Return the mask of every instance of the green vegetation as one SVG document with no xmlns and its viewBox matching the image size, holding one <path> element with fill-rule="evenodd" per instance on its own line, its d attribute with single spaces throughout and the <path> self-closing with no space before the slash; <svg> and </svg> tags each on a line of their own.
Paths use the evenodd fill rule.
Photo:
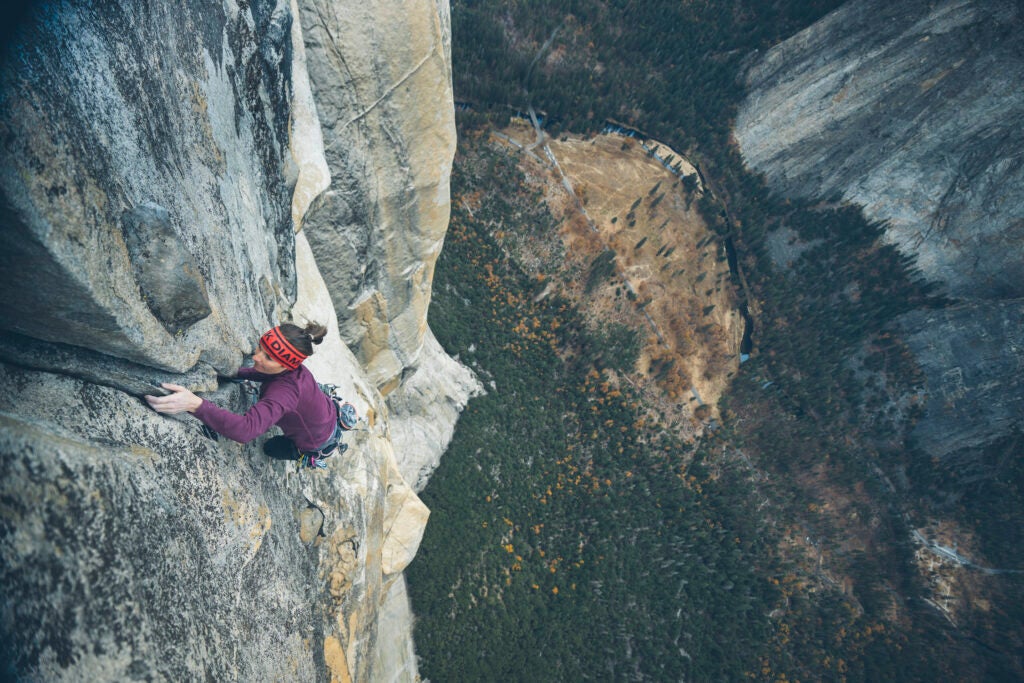
<svg viewBox="0 0 1024 683">
<path fill-rule="evenodd" d="M 595 258 L 590 269 L 585 286 L 585 291 L 589 293 L 597 286 L 610 280 L 615 274 L 615 252 L 611 250 L 606 249 Z"/>
<path fill-rule="evenodd" d="M 456 161 L 452 226 L 436 274 L 430 324 L 447 350 L 472 365 L 494 389 L 466 409 L 451 447 L 422 497 L 434 512 L 409 576 L 424 676 L 436 680 L 1015 680 L 1022 676 L 1024 580 L 1018 574 L 979 579 L 975 589 L 1004 603 L 983 611 L 964 604 L 955 627 L 926 602 L 930 594 L 912 564 L 908 519 L 941 512 L 978 535 L 978 549 L 1003 566 L 1022 567 L 1020 434 L 984 454 L 1004 476 L 969 482 L 905 447 L 922 383 L 914 362 L 890 323 L 912 307 L 945 305 L 857 210 L 831 202 L 802 206 L 771 196 L 760 179 L 746 172 L 728 138 L 741 90 L 736 83 L 742 61 L 813 21 L 840 3 L 738 1 L 730 4 L 613 0 L 565 0 L 547 3 L 465 0 L 452 3 L 455 96 L 475 107 L 460 118 L 460 150 Z M 743 275 L 733 282 L 756 318 L 754 357 L 742 366 L 720 408 L 724 425 L 694 450 L 651 421 L 642 399 L 614 379 L 636 363 L 637 332 L 612 326 L 598 333 L 555 295 L 535 302 L 540 283 L 524 274 L 495 241 L 549 234 L 555 224 L 506 156 L 486 152 L 471 130 L 529 104 L 546 113 L 548 131 L 595 132 L 609 120 L 623 121 L 699 161 L 708 188 L 697 204 Z M 769 241 L 782 229 L 802 246 L 790 264 L 773 261 Z M 582 276 L 592 288 L 609 276 L 610 258 L 601 255 Z M 623 218 L 631 226 L 642 195 Z M 696 176 L 681 181 L 695 190 Z"/>
<path fill-rule="evenodd" d="M 924 654 L 909 656 L 914 644 L 879 620 L 887 595 L 876 582 L 851 598 L 832 590 L 813 600 L 798 562 L 777 552 L 783 531 L 757 508 L 766 494 L 735 447 L 746 437 L 728 426 L 695 450 L 649 419 L 640 398 L 608 371 L 625 372 L 635 360 L 636 334 L 617 325 L 593 334 L 567 303 L 553 296 L 535 302 L 536 282 L 506 257 L 493 227 L 509 225 L 498 213 L 481 211 L 502 196 L 506 210 L 519 215 L 535 198 L 511 169 L 494 178 L 494 156 L 470 134 L 463 134 L 453 178 L 454 208 L 449 235 L 436 272 L 430 321 L 444 347 L 471 365 L 491 387 L 487 396 L 474 400 L 460 419 L 452 445 L 422 496 L 433 512 L 418 557 L 407 571 L 417 622 L 416 638 L 423 676 L 435 680 L 507 680 L 558 681 L 596 678 L 670 680 L 775 679 L 780 673 L 813 678 L 823 673 L 889 676 L 912 665 L 939 674 Z M 815 435 L 799 422 L 780 437 L 802 453 L 814 454 Z M 863 553 L 859 559 L 868 574 L 879 570 Z"/>
<path fill-rule="evenodd" d="M 754 49 L 763 49 L 796 32 L 841 4 L 841 0 L 811 0 L 796 2 L 739 1 L 730 3 L 618 0 L 563 0 L 545 3 L 485 0 L 452 3 L 453 77 L 457 99 L 474 103 L 478 108 L 533 105 L 549 115 L 549 130 L 597 131 L 603 128 L 606 118 L 624 121 L 681 150 L 693 144 L 726 146 L 729 125 L 736 102 L 736 78 L 741 61 Z"/>
<path fill-rule="evenodd" d="M 621 328 L 592 336 L 566 303 L 555 298 L 535 304 L 529 295 L 536 285 L 502 254 L 488 224 L 456 204 L 446 245 L 437 270 L 430 319 L 444 347 L 472 365 L 492 387 L 487 396 L 474 400 L 460 419 L 453 443 L 422 497 L 433 512 L 419 554 L 408 573 L 417 621 L 416 639 L 423 675 L 433 680 L 507 680 L 558 681 L 591 679 L 735 680 L 760 667 L 760 656 L 770 632 L 768 616 L 782 593 L 759 569 L 771 555 L 757 517 L 740 512 L 750 494 L 742 476 L 683 472 L 684 445 L 639 414 L 637 397 L 614 383 L 599 360 L 620 358 L 622 346 L 636 346 L 635 334 Z M 526 204 L 529 194 L 507 176 L 499 180 L 475 172 L 488 166 L 485 152 L 466 150 L 465 138 L 453 180 L 456 196 L 476 195 L 485 206 L 501 194 L 513 205 L 517 192 Z"/>
</svg>

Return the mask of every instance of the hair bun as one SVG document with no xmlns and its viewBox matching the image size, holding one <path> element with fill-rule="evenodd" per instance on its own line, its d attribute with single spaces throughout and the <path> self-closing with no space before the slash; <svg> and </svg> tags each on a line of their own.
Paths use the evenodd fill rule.
<svg viewBox="0 0 1024 683">
<path fill-rule="evenodd" d="M 323 325 L 311 321 L 304 328 L 304 332 L 312 344 L 320 344 L 326 335 L 328 329 Z"/>
</svg>

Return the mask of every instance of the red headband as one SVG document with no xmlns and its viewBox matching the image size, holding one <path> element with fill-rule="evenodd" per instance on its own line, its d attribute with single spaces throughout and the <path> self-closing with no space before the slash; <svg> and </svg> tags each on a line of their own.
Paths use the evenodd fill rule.
<svg viewBox="0 0 1024 683">
<path fill-rule="evenodd" d="M 261 337 L 259 343 L 268 354 L 280 364 L 290 370 L 296 369 L 307 356 L 300 351 L 286 339 L 279 327 L 274 327 Z"/>
</svg>

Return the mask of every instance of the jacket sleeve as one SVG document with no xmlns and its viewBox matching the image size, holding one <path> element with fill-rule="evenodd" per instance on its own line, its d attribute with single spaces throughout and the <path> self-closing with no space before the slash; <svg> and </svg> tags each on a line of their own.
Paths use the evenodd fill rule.
<svg viewBox="0 0 1024 683">
<path fill-rule="evenodd" d="M 272 378 L 272 375 L 266 375 L 257 371 L 254 367 L 241 367 L 237 369 L 236 378 L 239 379 L 248 379 L 258 381 L 263 381 Z"/>
<path fill-rule="evenodd" d="M 289 410 L 294 409 L 297 404 L 297 391 L 270 391 L 242 416 L 219 407 L 205 399 L 193 414 L 209 427 L 218 433 L 240 443 L 246 443 L 265 433 Z"/>
</svg>

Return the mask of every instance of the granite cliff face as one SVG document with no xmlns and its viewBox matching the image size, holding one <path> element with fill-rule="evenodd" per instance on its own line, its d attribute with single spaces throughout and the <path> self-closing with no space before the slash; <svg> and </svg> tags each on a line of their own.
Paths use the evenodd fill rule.
<svg viewBox="0 0 1024 683">
<path fill-rule="evenodd" d="M 749 94 L 737 118 L 735 135 L 748 166 L 765 174 L 769 187 L 787 196 L 811 199 L 838 197 L 861 206 L 868 218 L 886 222 L 885 238 L 913 257 L 924 275 L 958 303 L 943 314 L 921 312 L 906 316 L 900 324 L 926 376 L 927 411 L 914 430 L 915 441 L 926 453 L 961 471 L 970 471 L 980 450 L 1018 429 L 1024 386 L 1020 379 L 1020 318 L 1024 305 L 1024 147 L 1024 52 L 1020 38 L 1024 25 L 1020 2 L 956 0 L 887 3 L 876 0 L 853 0 L 819 22 L 762 55 L 746 72 Z"/>
<path fill-rule="evenodd" d="M 454 142 L 446 2 L 374 11 L 315 3 L 262 0 L 244 5 L 201 1 L 163 5 L 38 3 L 12 33 L 0 63 L 0 357 L 5 392 L 0 401 L 0 570 L 3 673 L 41 680 L 413 680 L 417 674 L 402 572 L 414 555 L 429 513 L 406 482 L 443 451 L 458 412 L 478 386 L 470 373 L 437 349 L 425 321 L 432 269 L 447 223 L 447 182 Z M 161 380 L 184 384 L 221 405 L 243 412 L 248 396 L 218 375 L 232 374 L 264 328 L 286 318 L 324 321 L 332 331 L 307 364 L 320 381 L 337 383 L 365 420 L 348 436 L 349 452 L 324 471 L 301 471 L 261 455 L 261 439 L 246 445 L 204 437 L 195 419 L 158 416 L 139 399 Z M 415 385 L 415 377 L 431 378 L 431 392 Z M 360 44 L 362 62 L 345 55 Z"/>
<path fill-rule="evenodd" d="M 23 294 L 4 298 L 0 328 L 36 338 L 85 347 L 119 358 L 180 373 L 202 363 L 223 372 L 237 366 L 256 332 L 296 294 L 289 194 L 295 175 L 288 153 L 288 88 L 291 48 L 287 6 L 258 2 L 249 13 L 197 4 L 184 7 L 178 18 L 116 4 L 104 9 L 55 2 L 40 5 L 7 51 L 2 70 L 2 173 L 4 229 L 0 238 L 0 277 L 4 290 Z M 188 300 L 180 311 L 174 303 Z"/>
<path fill-rule="evenodd" d="M 788 196 L 810 198 L 840 196 L 863 207 L 869 218 L 888 222 L 887 237 L 907 253 L 916 254 L 918 265 L 929 279 L 942 282 L 953 297 L 1007 298 L 1024 296 L 1024 162 L 1024 95 L 1018 85 L 1024 80 L 1024 56 L 1020 40 L 1024 17 L 1018 2 L 958 0 L 887 3 L 876 0 L 853 0 L 806 30 L 767 52 L 747 73 L 748 97 L 738 116 L 735 133 L 747 164 L 766 175 L 770 187 Z"/>
<path fill-rule="evenodd" d="M 359 3 L 307 0 L 299 8 L 307 49 L 307 62 L 322 126 L 326 163 L 332 179 L 329 187 L 312 203 L 304 223 L 317 259 L 333 266 L 323 271 L 336 303 L 343 336 L 385 394 L 396 388 L 405 370 L 416 367 L 427 330 L 425 324 L 434 264 L 441 248 L 449 214 L 449 179 L 455 147 L 454 107 L 423 107 L 423 102 L 452 102 L 448 2 L 393 3 L 380 0 Z"/>
</svg>

